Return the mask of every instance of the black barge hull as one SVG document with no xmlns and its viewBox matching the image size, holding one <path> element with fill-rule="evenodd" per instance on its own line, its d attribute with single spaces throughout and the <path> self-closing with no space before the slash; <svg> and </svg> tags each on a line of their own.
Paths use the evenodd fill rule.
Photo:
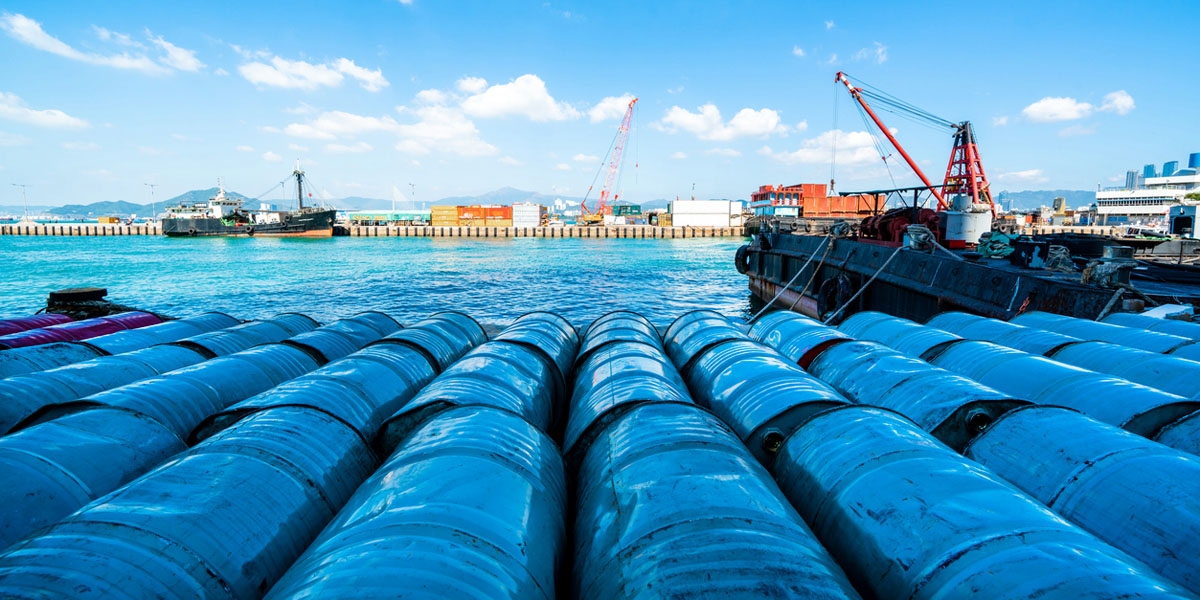
<svg viewBox="0 0 1200 600">
<path fill-rule="evenodd" d="M 850 238 L 827 238 L 823 236 L 765 233 L 738 251 L 737 269 L 748 277 L 751 292 L 765 303 L 780 295 L 773 306 L 792 310 L 822 320 L 850 301 L 837 320 L 858 312 L 872 310 L 921 322 L 944 311 L 963 311 L 1006 320 L 1018 314 L 1036 310 L 1093 319 L 1106 310 L 1116 290 L 1081 284 L 1079 275 L 1020 268 L 1001 260 L 966 260 L 942 254 L 901 250 L 893 257 L 896 247 Z M 1160 303 L 1200 303 L 1199 286 L 1152 282 L 1136 282 L 1139 290 Z M 852 297 L 875 275 L 875 280 L 856 298 Z"/>
</svg>

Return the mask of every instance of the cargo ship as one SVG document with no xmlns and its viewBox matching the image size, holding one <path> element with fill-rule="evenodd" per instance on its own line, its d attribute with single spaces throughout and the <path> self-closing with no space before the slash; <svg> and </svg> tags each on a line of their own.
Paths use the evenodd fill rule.
<svg viewBox="0 0 1200 600">
<path fill-rule="evenodd" d="M 222 185 L 218 189 L 218 194 L 204 203 L 184 204 L 167 208 L 169 217 L 162 219 L 162 233 L 170 237 L 224 236 L 270 237 L 310 237 L 319 238 L 332 236 L 336 210 L 331 208 L 304 206 L 304 173 L 298 164 L 291 175 L 296 181 L 298 207 L 296 211 L 256 210 L 244 208 L 242 199 L 227 196 Z"/>
</svg>

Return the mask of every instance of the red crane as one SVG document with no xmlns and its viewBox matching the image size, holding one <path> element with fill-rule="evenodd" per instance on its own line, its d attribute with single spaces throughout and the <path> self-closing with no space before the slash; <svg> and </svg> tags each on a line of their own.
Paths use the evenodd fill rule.
<svg viewBox="0 0 1200 600">
<path fill-rule="evenodd" d="M 838 72 L 834 81 L 843 83 L 851 95 L 908 164 L 919 178 L 937 199 L 937 207 L 939 211 L 950 209 L 945 200 L 945 196 L 964 195 L 970 196 L 972 204 L 988 204 L 994 217 L 995 209 L 990 193 L 989 184 L 981 163 L 972 127 L 969 121 L 954 123 L 933 115 L 901 100 L 880 91 L 852 85 L 845 73 Z M 869 97 L 883 108 L 909 118 L 926 122 L 953 130 L 954 134 L 954 146 L 941 190 L 935 187 L 866 102 L 864 97 Z"/>
<path fill-rule="evenodd" d="M 631 123 L 634 106 L 638 99 L 633 97 L 629 104 L 608 155 L 605 156 L 606 160 L 611 158 L 595 212 L 588 210 L 586 203 L 596 181 L 590 186 L 584 199 L 581 203 L 581 221 L 592 223 L 601 223 L 610 201 L 615 202 L 619 195 L 613 188 L 620 170 L 623 163 L 623 155 Z"/>
</svg>

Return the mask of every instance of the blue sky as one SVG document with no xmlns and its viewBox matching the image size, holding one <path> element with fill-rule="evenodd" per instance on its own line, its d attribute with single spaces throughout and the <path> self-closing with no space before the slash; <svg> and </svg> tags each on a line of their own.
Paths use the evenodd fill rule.
<svg viewBox="0 0 1200 600">
<path fill-rule="evenodd" d="M 744 198 L 760 184 L 828 181 L 832 139 L 839 146 L 835 174 L 841 191 L 889 186 L 892 182 L 844 88 L 832 82 L 838 69 L 949 120 L 972 119 L 993 189 L 1089 189 L 1121 180 L 1125 170 L 1200 152 L 1200 119 L 1197 115 L 1200 7 L 1192 3 L 904 3 L 483 2 L 369 0 L 341 5 L 300 2 L 269 6 L 248 3 L 4 2 L 0 15 L 0 182 L 27 183 L 33 204 L 110 200 L 149 201 L 147 183 L 156 183 L 160 199 L 225 180 L 227 187 L 255 196 L 285 177 L 299 158 L 319 191 L 331 197 L 407 195 L 413 182 L 418 200 L 479 193 L 503 186 L 580 196 L 591 184 L 630 94 L 640 97 L 621 184 L 628 200 L 690 195 Z M 881 113 L 932 180 L 941 180 L 950 148 L 950 135 Z M 897 185 L 915 180 L 895 155 L 888 160 Z M 5 184 L 0 205 L 20 202 L 17 190 Z"/>
</svg>

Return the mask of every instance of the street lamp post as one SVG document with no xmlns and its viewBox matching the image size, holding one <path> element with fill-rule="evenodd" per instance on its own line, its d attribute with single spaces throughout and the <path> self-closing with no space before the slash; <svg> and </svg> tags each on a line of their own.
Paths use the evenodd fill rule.
<svg viewBox="0 0 1200 600">
<path fill-rule="evenodd" d="M 25 189 L 29 185 L 25 184 L 11 183 L 15 187 L 19 187 L 21 190 L 22 199 L 23 203 L 23 217 L 22 221 L 27 221 L 29 220 L 27 203 Z"/>
<path fill-rule="evenodd" d="M 150 188 L 152 199 L 152 213 L 150 218 L 150 222 L 154 221 L 156 214 L 155 191 L 157 184 L 145 183 L 143 184 Z"/>
</svg>

